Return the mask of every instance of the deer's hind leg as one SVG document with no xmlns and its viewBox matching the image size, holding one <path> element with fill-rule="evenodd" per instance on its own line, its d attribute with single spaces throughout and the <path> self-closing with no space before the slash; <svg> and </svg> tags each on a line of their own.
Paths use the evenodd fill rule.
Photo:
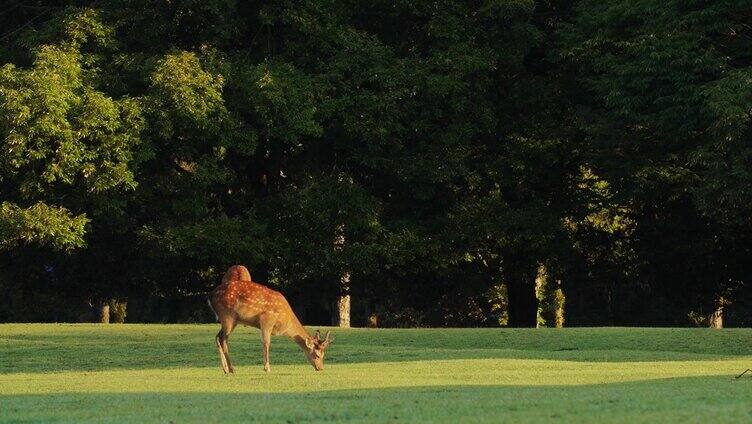
<svg viewBox="0 0 752 424">
<path fill-rule="evenodd" d="M 216 336 L 215 340 L 219 355 L 221 368 L 225 374 L 229 372 L 228 363 L 223 351 L 222 347 L 224 335 L 224 330 L 220 329 Z"/>
<path fill-rule="evenodd" d="M 222 320 L 221 325 L 222 326 L 215 339 L 220 359 L 221 366 L 225 374 L 226 373 L 234 373 L 234 369 L 230 360 L 229 354 L 228 341 L 230 335 L 234 329 L 237 323 L 235 318 Z"/>
</svg>

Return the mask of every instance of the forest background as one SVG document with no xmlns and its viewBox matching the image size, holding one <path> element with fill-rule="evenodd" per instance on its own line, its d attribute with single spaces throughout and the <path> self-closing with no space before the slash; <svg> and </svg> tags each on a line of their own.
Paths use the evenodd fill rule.
<svg viewBox="0 0 752 424">
<path fill-rule="evenodd" d="M 284 292 L 304 323 L 366 326 L 581 326 L 585 325 L 752 326 L 752 6 L 746 1 L 632 0 L 327 1 L 141 0 L 5 0 L 0 7 L 0 321 L 210 322 L 205 296 L 231 264 L 246 264 L 255 279 Z"/>
</svg>

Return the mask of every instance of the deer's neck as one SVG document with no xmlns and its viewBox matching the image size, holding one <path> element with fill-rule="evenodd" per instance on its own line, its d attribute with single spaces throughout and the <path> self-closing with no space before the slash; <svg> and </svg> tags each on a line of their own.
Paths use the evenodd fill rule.
<svg viewBox="0 0 752 424">
<path fill-rule="evenodd" d="M 306 341 L 311 338 L 310 334 L 304 328 L 297 318 L 295 318 L 294 322 L 287 334 L 289 338 L 293 340 L 297 344 L 305 351 L 307 350 Z"/>
</svg>

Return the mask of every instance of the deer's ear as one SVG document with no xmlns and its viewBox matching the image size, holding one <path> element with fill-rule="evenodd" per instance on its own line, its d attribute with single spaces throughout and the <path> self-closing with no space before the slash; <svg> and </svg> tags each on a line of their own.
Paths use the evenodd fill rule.
<svg viewBox="0 0 752 424">
<path fill-rule="evenodd" d="M 315 343 L 313 339 L 311 338 L 307 338 L 305 342 L 308 349 L 313 349 L 315 345 Z"/>
</svg>

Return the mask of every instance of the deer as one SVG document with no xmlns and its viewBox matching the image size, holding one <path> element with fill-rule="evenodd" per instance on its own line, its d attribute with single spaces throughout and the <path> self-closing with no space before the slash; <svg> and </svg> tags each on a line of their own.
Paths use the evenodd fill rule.
<svg viewBox="0 0 752 424">
<path fill-rule="evenodd" d="M 284 296 L 279 292 L 253 281 L 247 268 L 241 265 L 235 265 L 226 270 L 221 283 L 209 294 L 208 303 L 221 327 L 215 339 L 219 354 L 221 367 L 225 374 L 235 373 L 229 356 L 228 341 L 230 335 L 238 323 L 260 329 L 262 338 L 264 371 L 270 372 L 270 350 L 271 336 L 282 335 L 287 336 L 299 346 L 312 366 L 317 371 L 323 370 L 326 350 L 333 341 L 330 330 L 322 340 L 319 330 L 312 337 L 298 319 Z"/>
</svg>

